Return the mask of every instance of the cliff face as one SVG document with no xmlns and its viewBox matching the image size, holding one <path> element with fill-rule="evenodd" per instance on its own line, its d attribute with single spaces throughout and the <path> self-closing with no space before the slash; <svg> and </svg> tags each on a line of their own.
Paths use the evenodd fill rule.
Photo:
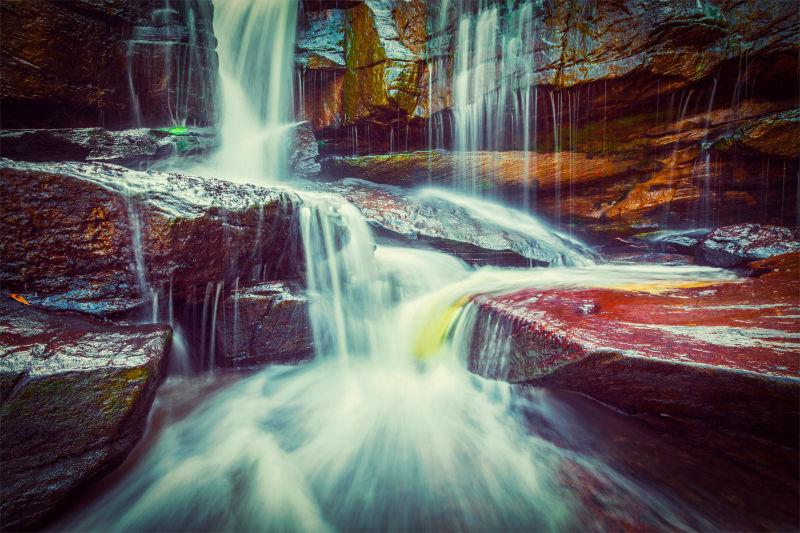
<svg viewBox="0 0 800 533">
<path fill-rule="evenodd" d="M 213 33 L 211 0 L 189 0 L 177 2 L 166 0 L 115 0 L 91 1 L 9 0 L 1 5 L 3 44 L 0 66 L 3 72 L 0 88 L 2 128 L 66 127 L 102 126 L 108 127 L 161 126 L 179 123 L 207 125 L 213 123 L 217 60 Z"/>
<path fill-rule="evenodd" d="M 312 122 L 325 155 L 362 155 L 434 148 L 502 151 L 494 156 L 401 156 L 396 168 L 406 172 L 416 158 L 420 174 L 436 182 L 457 183 L 462 157 L 482 158 L 477 179 L 486 188 L 516 203 L 533 205 L 554 218 L 576 222 L 600 232 L 631 233 L 642 228 L 724 224 L 742 220 L 787 225 L 797 224 L 797 163 L 800 156 L 800 116 L 798 112 L 798 65 L 800 16 L 793 2 L 713 1 L 559 0 L 465 7 L 452 2 L 370 0 L 333 9 L 330 2 L 302 13 L 299 48 L 301 114 Z M 337 173 L 368 177 L 370 160 L 336 160 Z M 389 166 L 380 181 L 391 183 L 409 182 L 409 175 L 393 175 Z M 477 42 L 489 34 L 490 45 Z"/>
</svg>

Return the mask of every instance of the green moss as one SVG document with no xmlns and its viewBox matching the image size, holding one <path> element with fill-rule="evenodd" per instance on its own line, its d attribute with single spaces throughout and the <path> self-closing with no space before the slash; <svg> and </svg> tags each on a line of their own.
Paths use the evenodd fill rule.
<svg viewBox="0 0 800 533">
<path fill-rule="evenodd" d="M 184 126 L 174 126 L 172 127 L 158 128 L 158 131 L 166 132 L 176 136 L 180 136 L 187 135 L 191 133 L 190 129 Z"/>
</svg>

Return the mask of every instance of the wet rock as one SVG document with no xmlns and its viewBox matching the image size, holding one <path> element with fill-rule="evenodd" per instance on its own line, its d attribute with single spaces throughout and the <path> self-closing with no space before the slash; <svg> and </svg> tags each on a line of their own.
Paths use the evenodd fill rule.
<svg viewBox="0 0 800 533">
<path fill-rule="evenodd" d="M 630 286 L 613 289 L 529 289 L 506 295 L 477 297 L 472 304 L 478 306 L 478 331 L 501 331 L 504 342 L 475 335 L 470 357 L 470 369 L 483 375 L 518 382 L 528 382 L 578 391 L 632 413 L 666 414 L 677 417 L 702 419 L 722 427 L 748 432 L 789 445 L 796 445 L 800 432 L 797 422 L 800 393 L 800 363 L 796 355 L 800 347 L 800 304 L 796 298 L 800 287 L 800 255 L 795 252 L 752 264 L 767 274 L 726 283 L 688 284 L 684 286 Z"/>
<path fill-rule="evenodd" d="M 375 133 L 376 139 L 387 136 L 392 124 L 401 124 L 425 116 L 422 106 L 423 75 L 424 69 L 423 56 L 426 44 L 426 3 L 419 1 L 370 0 L 365 2 L 339 4 L 338 9 L 306 10 L 300 20 L 297 61 L 303 70 L 302 94 L 303 117 L 311 122 L 317 132 L 366 123 L 380 124 Z M 332 131 L 333 142 L 339 137 Z"/>
<path fill-rule="evenodd" d="M 0 131 L 0 156 L 22 161 L 40 162 L 53 161 L 93 161 L 113 163 L 129 166 L 144 165 L 150 162 L 175 156 L 193 156 L 206 153 L 212 149 L 216 141 L 215 133 L 210 130 L 179 128 L 148 129 L 144 128 L 114 131 L 97 128 L 67 129 L 6 130 Z"/>
<path fill-rule="evenodd" d="M 347 23 L 345 29 L 345 60 L 347 68 L 343 88 L 343 125 L 353 124 L 366 119 L 374 119 L 380 123 L 399 119 L 398 114 L 408 118 L 414 115 L 421 94 L 420 85 L 423 70 L 421 57 L 406 46 L 398 31 L 397 22 L 391 9 L 393 2 L 386 0 L 370 0 L 347 11 Z"/>
<path fill-rule="evenodd" d="M 222 358 L 216 364 L 225 367 L 240 367 L 255 366 L 273 363 L 294 363 L 313 358 L 313 340 L 308 315 L 308 301 L 297 284 L 274 282 L 244 288 L 232 293 L 225 301 L 224 312 L 226 317 L 224 334 L 220 336 L 224 345 Z"/>
<path fill-rule="evenodd" d="M 697 261 L 703 264 L 727 268 L 745 265 L 752 261 L 800 250 L 800 237 L 797 231 L 789 228 L 756 224 L 739 224 L 715 229 L 697 243 L 694 249 Z"/>
<path fill-rule="evenodd" d="M 16 128 L 165 126 L 178 123 L 208 125 L 213 122 L 217 58 L 212 26 L 212 4 L 210 0 L 191 0 L 183 2 L 119 0 L 99 2 L 80 0 L 65 2 L 31 2 L 24 0 L 11 0 L 2 4 L 3 55 L 0 60 L 4 74 L 0 83 L 0 102 L 3 128 Z"/>
<path fill-rule="evenodd" d="M 764 154 L 787 158 L 800 158 L 800 108 L 774 113 L 746 121 L 737 131 L 731 140 L 738 143 L 747 148 Z"/>
<path fill-rule="evenodd" d="M 324 189 L 342 195 L 356 206 L 367 220 L 381 235 L 413 241 L 423 245 L 429 245 L 456 255 L 473 264 L 537 265 L 580 264 L 589 260 L 594 254 L 579 243 L 555 231 L 538 221 L 513 212 L 497 204 L 474 202 L 469 198 L 431 189 L 418 192 L 410 192 L 397 187 L 377 185 L 357 179 L 346 179 L 341 181 L 323 185 Z"/>
<path fill-rule="evenodd" d="M 644 243 L 650 248 L 658 252 L 674 253 L 679 254 L 694 255 L 694 249 L 698 242 L 704 238 L 709 233 L 708 229 L 699 228 L 701 229 L 683 230 L 665 230 L 642 234 L 634 236 L 635 239 Z"/>
<path fill-rule="evenodd" d="M 315 70 L 320 69 L 344 69 L 345 65 L 344 48 L 345 14 L 344 9 L 329 9 L 325 10 L 307 12 L 301 17 L 297 45 L 297 61 L 303 68 Z"/>
<path fill-rule="evenodd" d="M 569 176 L 571 184 L 581 186 L 635 172 L 636 161 L 629 158 L 620 157 L 610 158 L 581 153 L 560 152 L 556 153 L 527 153 L 519 151 L 462 153 L 434 150 L 363 156 L 330 156 L 323 159 L 322 165 L 326 175 L 335 178 L 358 178 L 376 183 L 406 187 L 425 184 L 461 186 L 463 169 L 467 168 L 477 176 L 478 188 L 484 191 L 507 191 L 519 195 L 525 185 L 536 191 L 553 191 L 558 176 Z"/>
<path fill-rule="evenodd" d="M 3 483 L 0 487 L 3 531 L 35 528 L 91 482 L 108 473 L 120 464 L 143 433 L 147 414 L 164 371 L 171 330 L 165 325 L 118 326 L 72 315 L 52 314 L 13 301 L 4 293 L 0 302 L 0 376 L 1 383 L 0 412 Z"/>
<path fill-rule="evenodd" d="M 236 278 L 248 279 L 254 269 L 258 269 L 262 279 L 295 275 L 300 253 L 293 212 L 296 195 L 284 190 L 167 173 L 135 171 L 112 165 L 92 163 L 35 164 L 1 160 L 0 214 L 4 231 L 0 241 L 0 252 L 3 257 L 1 277 L 4 288 L 24 295 L 29 301 L 50 309 L 75 310 L 101 317 L 132 310 L 153 298 L 153 291 L 160 291 L 165 298 L 170 290 L 179 299 L 195 286 L 224 281 L 230 288 Z"/>
<path fill-rule="evenodd" d="M 320 173 L 320 168 L 318 146 L 311 124 L 306 121 L 294 127 L 289 160 L 289 168 L 293 175 L 303 178 L 310 178 L 314 177 Z"/>
</svg>

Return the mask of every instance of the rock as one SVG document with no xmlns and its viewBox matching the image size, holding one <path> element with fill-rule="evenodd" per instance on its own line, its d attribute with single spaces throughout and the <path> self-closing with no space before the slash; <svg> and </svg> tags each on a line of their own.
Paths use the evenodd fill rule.
<svg viewBox="0 0 800 533">
<path fill-rule="evenodd" d="M 270 363 L 294 363 L 313 358 L 313 340 L 308 315 L 308 302 L 296 284 L 274 282 L 243 288 L 227 297 L 224 307 L 226 329 L 218 335 L 223 343 L 222 356 L 217 365 L 225 367 L 242 367 L 262 365 Z"/>
<path fill-rule="evenodd" d="M 800 236 L 797 231 L 789 228 L 756 224 L 738 224 L 715 229 L 698 242 L 694 249 L 696 259 L 699 263 L 728 268 L 745 265 L 752 261 L 800 250 Z"/>
<path fill-rule="evenodd" d="M 747 148 L 764 154 L 787 158 L 800 158 L 800 108 L 774 113 L 746 121 L 734 135 L 733 140 L 740 143 Z"/>
<path fill-rule="evenodd" d="M 345 13 L 343 9 L 329 9 L 325 10 L 307 12 L 301 17 L 297 44 L 297 61 L 301 67 L 312 70 L 325 69 L 344 69 L 345 65 L 344 49 Z"/>
<path fill-rule="evenodd" d="M 426 116 L 422 109 L 423 56 L 426 44 L 426 4 L 418 0 L 369 0 L 365 2 L 324 3 L 328 6 L 335 5 L 339 8 L 318 10 L 314 4 L 302 15 L 299 29 L 297 62 L 303 69 L 303 82 L 301 88 L 302 116 L 312 123 L 316 132 L 367 123 L 380 125 L 374 131 L 376 146 L 388 145 L 392 127 L 396 129 L 412 120 Z M 335 133 L 325 138 L 335 144 L 340 136 Z"/>
<path fill-rule="evenodd" d="M 399 120 L 398 115 L 408 119 L 414 115 L 421 94 L 420 83 L 423 68 L 420 55 L 411 51 L 406 45 L 398 31 L 397 22 L 391 9 L 392 0 L 370 0 L 347 11 L 344 46 L 346 67 L 343 89 L 343 125 L 353 124 L 368 119 L 383 123 Z"/>
<path fill-rule="evenodd" d="M 119 326 L 72 315 L 52 314 L 13 301 L 4 293 L 0 302 L 0 378 L 2 382 L 0 412 L 3 483 L 0 487 L 2 529 L 8 531 L 35 528 L 93 481 L 108 473 L 121 463 L 142 435 L 148 411 L 165 370 L 171 330 L 163 325 Z"/>
<path fill-rule="evenodd" d="M 195 286 L 224 281 L 229 288 L 237 277 L 246 280 L 257 267 L 264 279 L 297 275 L 302 259 L 293 211 L 297 196 L 284 189 L 235 184 L 219 180 L 155 172 L 139 172 L 108 164 L 86 163 L 35 164 L 1 160 L 0 217 L 4 230 L 0 243 L 3 260 L 0 275 L 4 288 L 21 294 L 31 302 L 50 309 L 75 310 L 101 317 L 126 312 L 152 299 L 152 291 L 171 292 L 180 299 Z"/>
<path fill-rule="evenodd" d="M 294 127 L 289 160 L 289 167 L 292 174 L 297 177 L 306 178 L 311 178 L 316 176 L 320 173 L 321 167 L 319 161 L 319 155 L 317 141 L 310 123 L 304 122 Z"/>
<path fill-rule="evenodd" d="M 553 230 L 538 220 L 510 210 L 500 205 L 436 190 L 426 190 L 416 193 L 406 191 L 398 187 L 376 185 L 362 180 L 347 179 L 324 185 L 325 190 L 341 195 L 354 204 L 370 224 L 382 235 L 432 246 L 458 256 L 471 264 L 540 265 L 583 264 L 590 261 L 594 254 L 578 242 Z"/>
<path fill-rule="evenodd" d="M 209 125 L 213 122 L 217 72 L 216 42 L 212 27 L 212 4 L 210 0 L 191 0 L 183 2 L 121 0 L 53 2 L 31 2 L 24 0 L 10 0 L 2 5 L 3 54 L 0 65 L 4 74 L 0 83 L 0 108 L 3 128 L 18 128 L 167 126 L 175 124 Z"/>
<path fill-rule="evenodd" d="M 209 130 L 177 128 L 147 129 L 143 128 L 117 131 L 106 130 L 101 128 L 6 130 L 0 131 L 0 156 L 22 161 L 40 162 L 53 161 L 93 161 L 113 163 L 129 166 L 145 165 L 150 162 L 175 156 L 193 156 L 209 152 L 215 144 L 216 139 L 214 131 Z"/>
<path fill-rule="evenodd" d="M 330 156 L 323 159 L 322 164 L 325 174 L 333 178 L 356 178 L 377 183 L 407 187 L 424 184 L 430 184 L 463 187 L 462 168 L 473 169 L 479 178 L 479 188 L 484 191 L 498 190 L 519 195 L 526 184 L 535 191 L 553 191 L 558 176 L 569 177 L 572 184 L 579 186 L 636 172 L 636 161 L 628 158 L 609 158 L 578 153 L 563 152 L 553 153 L 527 153 L 519 151 L 462 153 L 434 150 L 363 156 Z"/>
<path fill-rule="evenodd" d="M 792 253 L 755 263 L 752 268 L 768 271 L 759 277 L 727 282 L 690 283 L 683 285 L 629 286 L 612 289 L 530 289 L 503 295 L 477 296 L 473 302 L 479 312 L 470 354 L 470 369 L 489 377 L 562 388 L 583 393 L 631 413 L 648 413 L 702 419 L 720 427 L 743 431 L 795 447 L 800 434 L 798 425 L 800 390 L 800 323 L 794 317 L 799 316 L 800 254 Z M 497 331 L 504 343 L 480 332 Z"/>
<path fill-rule="evenodd" d="M 701 229 L 679 230 L 665 230 L 642 234 L 633 236 L 637 241 L 641 241 L 656 252 L 661 252 L 690 255 L 694 255 L 694 247 L 709 233 L 708 229 L 699 228 Z"/>
</svg>

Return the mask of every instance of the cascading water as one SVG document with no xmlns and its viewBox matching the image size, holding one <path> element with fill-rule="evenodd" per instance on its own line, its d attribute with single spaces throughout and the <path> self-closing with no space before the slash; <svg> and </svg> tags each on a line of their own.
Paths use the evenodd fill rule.
<svg viewBox="0 0 800 533">
<path fill-rule="evenodd" d="M 287 176 L 286 156 L 293 104 L 292 82 L 294 73 L 294 49 L 298 0 L 270 0 L 250 1 L 224 0 L 215 2 L 214 29 L 218 39 L 219 73 L 221 88 L 221 104 L 220 145 L 218 153 L 200 170 L 205 174 L 258 182 L 279 180 Z"/>
<path fill-rule="evenodd" d="M 471 375 L 465 365 L 476 323 L 475 296 L 532 287 L 612 287 L 721 277 L 716 269 L 594 265 L 581 243 L 552 231 L 533 218 L 447 193 L 428 191 L 421 195 L 440 195 L 488 223 L 532 235 L 560 251 L 560 264 L 578 265 L 571 268 L 529 269 L 471 268 L 459 260 L 439 252 L 379 244 L 356 207 L 336 196 L 302 192 L 299 212 L 316 358 L 300 367 L 271 366 L 206 397 L 191 413 L 163 428 L 120 479 L 77 515 L 60 524 L 65 530 L 116 531 L 392 530 L 535 531 L 574 529 L 593 512 L 582 507 L 578 483 L 585 478 L 602 480 L 603 497 L 635 504 L 647 521 L 670 529 L 709 528 L 707 521 L 687 521 L 681 507 L 665 495 L 624 477 L 585 450 L 572 449 L 546 429 L 566 427 L 556 402 L 541 395 L 521 400 L 512 386 Z M 230 2 L 218 3 L 215 24 L 219 38 L 224 99 L 222 148 L 208 167 L 223 169 L 223 175 L 260 179 L 282 176 L 283 143 L 266 140 L 288 122 L 286 60 L 293 50 L 294 0 Z M 500 141 L 481 136 L 477 125 L 500 120 L 492 110 L 504 96 L 471 92 L 480 98 L 464 102 L 465 148 L 497 149 Z M 501 373 L 508 346 L 505 325 L 489 322 L 483 334 L 492 348 L 486 357 L 487 373 Z M 223 286 L 209 282 L 205 289 L 202 320 L 214 320 Z M 485 62 L 459 83 L 484 88 L 494 61 L 486 49 Z M 497 11 L 480 14 L 478 41 L 496 31 Z M 208 365 L 213 365 L 215 327 L 211 327 Z M 533 428 L 524 419 L 533 410 L 543 423 Z"/>
<path fill-rule="evenodd" d="M 472 194 L 486 195 L 495 192 L 486 186 L 486 174 L 491 172 L 492 165 L 479 165 L 479 157 L 471 157 L 480 153 L 485 158 L 493 154 L 499 162 L 500 156 L 497 152 L 520 144 L 525 156 L 525 167 L 523 171 L 523 207 L 527 207 L 530 186 L 529 161 L 532 139 L 535 144 L 535 134 L 531 137 L 531 129 L 536 127 L 537 96 L 534 84 L 536 30 L 536 7 L 539 2 L 527 1 L 515 6 L 490 3 L 480 5 L 477 12 L 472 11 L 470 3 L 453 5 L 458 18 L 455 40 L 455 63 L 453 71 L 453 130 L 454 147 L 460 156 L 458 170 L 463 190 Z M 450 5 L 448 1 L 439 8 L 445 13 Z"/>
</svg>

